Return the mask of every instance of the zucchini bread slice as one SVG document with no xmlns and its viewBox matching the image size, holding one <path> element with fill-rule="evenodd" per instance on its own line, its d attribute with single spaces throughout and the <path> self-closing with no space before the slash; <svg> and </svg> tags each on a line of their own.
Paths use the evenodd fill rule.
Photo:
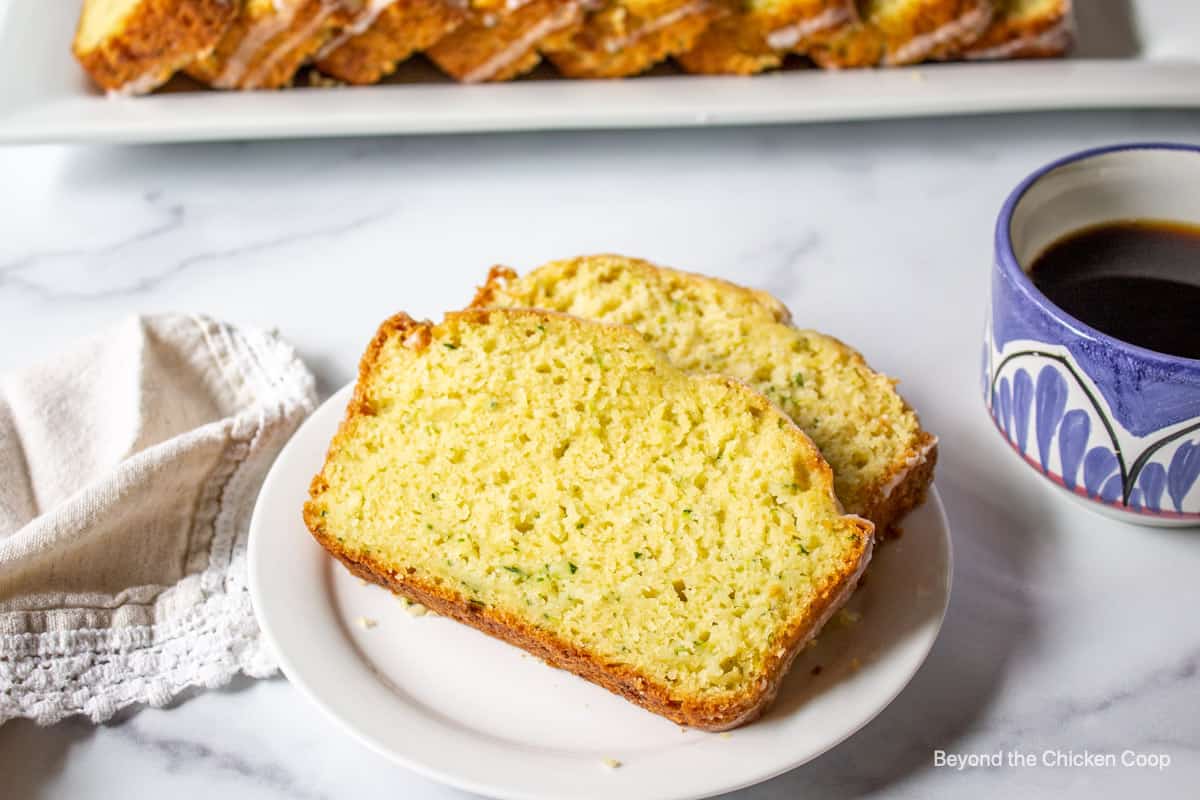
<svg viewBox="0 0 1200 800">
<path fill-rule="evenodd" d="M 416 52 L 431 46 L 461 24 L 467 16 L 466 8 L 451 0 L 368 0 L 353 20 L 323 46 L 314 59 L 319 72 L 354 85 L 370 85 L 393 73 L 399 64 Z"/>
<path fill-rule="evenodd" d="M 862 518 L 844 515 L 833 493 L 830 470 L 806 435 L 764 397 L 727 376 L 689 376 L 629 329 L 536 310 L 474 310 L 449 314 L 438 326 L 399 315 L 383 324 L 363 357 L 355 393 L 303 510 L 305 522 L 316 539 L 355 574 L 526 650 L 680 724 L 718 731 L 749 722 L 767 708 L 793 659 L 850 594 L 872 554 L 872 526 Z"/>
<path fill-rule="evenodd" d="M 576 0 L 506 0 L 474 0 L 470 4 L 466 21 L 426 50 L 427 57 L 443 72 L 460 82 L 471 83 L 507 81 L 530 72 L 541 63 L 540 45 L 559 36 L 565 36 L 579 25 L 583 18 L 582 4 Z"/>
<path fill-rule="evenodd" d="M 842 31 L 805 50 L 805 54 L 821 67 L 830 68 L 907 65 L 929 60 L 944 60 L 958 57 L 982 35 L 991 22 L 994 14 L 994 0 L 858 0 L 858 20 L 847 24 Z"/>
<path fill-rule="evenodd" d="M 1063 55 L 1071 46 L 1074 38 L 1071 0 L 995 0 L 996 16 L 987 30 L 964 54 L 967 59 L 975 60 L 1017 58 L 1043 58 Z"/>
<path fill-rule="evenodd" d="M 544 42 L 542 50 L 563 76 L 570 78 L 616 78 L 638 75 L 667 58 L 690 50 L 712 22 L 728 12 L 714 0 L 600 0 L 588 12 L 581 27 L 572 34 Z"/>
<path fill-rule="evenodd" d="M 688 51 L 676 56 L 676 60 L 687 72 L 705 74 L 733 74 L 748 75 L 780 67 L 787 52 L 802 52 L 834 31 L 840 31 L 855 19 L 856 9 L 852 0 L 738 0 L 731 14 L 714 22 Z"/>
<path fill-rule="evenodd" d="M 833 469 L 837 495 L 848 511 L 871 520 L 879 533 L 887 533 L 903 515 L 923 500 L 936 464 L 936 438 L 922 429 L 917 416 L 895 389 L 895 381 L 871 369 L 859 353 L 828 335 L 792 327 L 787 307 L 768 294 L 707 277 L 662 268 L 640 260 L 604 254 L 550 263 L 520 278 L 511 269 L 495 267 L 473 302 L 473 307 L 538 307 L 633 327 L 678 365 L 693 373 L 720 373 L 745 381 L 775 402 L 813 439 Z"/>
<path fill-rule="evenodd" d="M 351 19 L 356 9 L 361 7 L 362 0 L 244 0 L 242 10 L 214 49 L 206 56 L 195 61 L 186 70 L 191 77 L 215 89 L 277 89 L 290 86 L 297 71 L 333 34 Z"/>
<path fill-rule="evenodd" d="M 175 72 L 213 49 L 239 10 L 239 3 L 234 0 L 85 0 L 72 47 L 73 53 L 96 84 L 110 92 L 136 94 L 148 93 L 167 81 Z"/>
</svg>

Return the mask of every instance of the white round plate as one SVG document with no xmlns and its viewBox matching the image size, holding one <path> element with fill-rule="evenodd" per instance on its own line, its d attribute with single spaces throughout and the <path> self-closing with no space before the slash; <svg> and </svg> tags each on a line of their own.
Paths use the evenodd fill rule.
<svg viewBox="0 0 1200 800">
<path fill-rule="evenodd" d="M 629 800 L 705 797 L 758 783 L 807 762 L 850 736 L 888 705 L 922 665 L 939 631 L 950 592 L 951 562 L 949 530 L 937 491 L 905 521 L 903 538 L 877 549 L 866 583 L 847 607 L 853 611 L 830 624 L 814 647 L 798 658 L 774 705 L 762 719 L 726 735 L 685 730 L 571 674 L 551 668 L 524 652 L 448 619 L 434 616 L 414 617 L 385 589 L 364 585 L 324 553 L 307 532 L 300 509 L 351 393 L 349 386 L 327 401 L 291 439 L 266 478 L 252 521 L 249 549 L 250 587 L 258 618 L 290 681 L 370 748 L 428 777 L 472 792 L 503 798 Z"/>
</svg>

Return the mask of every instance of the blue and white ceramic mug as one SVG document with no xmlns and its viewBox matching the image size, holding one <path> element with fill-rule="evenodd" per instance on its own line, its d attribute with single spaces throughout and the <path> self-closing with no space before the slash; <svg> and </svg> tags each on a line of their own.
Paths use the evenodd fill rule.
<svg viewBox="0 0 1200 800">
<path fill-rule="evenodd" d="M 1200 360 L 1176 357 L 1134 346 L 1093 329 L 1054 305 L 1034 285 L 1026 271 L 1040 253 L 1064 235 L 1088 226 L 1117 220 L 1158 219 L 1200 224 L 1200 147 L 1164 144 L 1134 144 L 1086 151 L 1061 159 L 1032 174 L 1011 193 L 1001 210 L 995 233 L 995 260 L 983 358 L 983 388 L 987 406 L 999 431 L 1018 454 L 1046 479 L 1095 510 L 1131 522 L 1152 525 L 1200 525 Z"/>
</svg>

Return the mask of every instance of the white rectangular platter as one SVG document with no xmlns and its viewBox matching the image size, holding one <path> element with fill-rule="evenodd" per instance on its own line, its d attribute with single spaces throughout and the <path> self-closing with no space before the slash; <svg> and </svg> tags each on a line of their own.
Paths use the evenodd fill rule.
<svg viewBox="0 0 1200 800">
<path fill-rule="evenodd" d="M 929 65 L 901 69 L 830 72 L 797 68 L 749 78 L 689 76 L 662 70 L 653 75 L 619 81 L 570 81 L 539 76 L 506 84 L 463 86 L 409 70 L 409 81 L 357 88 L 307 88 L 269 92 L 178 91 L 137 98 L 107 98 L 92 87 L 68 51 L 79 8 L 79 0 L 0 0 L 0 143 L 79 142 L 150 142 L 533 130 L 644 128 L 758 124 L 1084 108 L 1200 108 L 1200 2 L 1173 0 L 1076 0 L 1080 44 L 1067 60 Z"/>
</svg>

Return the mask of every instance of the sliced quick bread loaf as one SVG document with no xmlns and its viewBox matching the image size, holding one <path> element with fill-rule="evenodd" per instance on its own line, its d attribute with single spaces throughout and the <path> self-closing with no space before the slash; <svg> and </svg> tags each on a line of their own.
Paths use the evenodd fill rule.
<svg viewBox="0 0 1200 800">
<path fill-rule="evenodd" d="M 463 22 L 467 15 L 466 8 L 452 0 L 367 0 L 358 13 L 344 28 L 323 45 L 314 58 L 316 66 L 322 73 L 351 84 L 366 85 L 374 83 L 395 71 L 399 63 L 418 51 L 433 45 Z"/>
<path fill-rule="evenodd" d="M 841 32 L 807 48 L 805 53 L 821 67 L 834 68 L 914 64 L 926 60 L 942 60 L 958 57 L 983 34 L 994 16 L 993 0 L 858 0 L 858 20 L 847 24 Z"/>
<path fill-rule="evenodd" d="M 768 400 L 732 378 L 684 374 L 632 330 L 542 311 L 479 310 L 451 314 L 437 326 L 400 315 L 384 323 L 363 358 L 355 394 L 304 509 L 304 519 L 317 540 L 356 574 L 568 669 L 680 724 L 719 731 L 751 720 L 768 705 L 793 658 L 850 593 L 871 555 L 871 524 L 843 513 L 833 494 L 831 472 L 808 438 Z"/>
<path fill-rule="evenodd" d="M 132 94 L 148 93 L 167 81 L 176 71 L 212 50 L 238 12 L 238 4 L 232 0 L 85 0 L 72 47 L 74 55 L 96 83 L 108 91 Z"/>
<path fill-rule="evenodd" d="M 832 337 L 793 327 L 786 307 L 770 295 L 707 277 L 662 268 L 637 259 L 606 255 L 552 262 L 522 277 L 507 268 L 495 268 L 473 302 L 474 307 L 537 307 L 634 327 L 647 342 L 666 353 L 672 361 L 690 372 L 726 374 L 749 383 L 775 402 L 814 440 L 833 469 L 837 494 L 848 512 L 867 517 L 881 534 L 924 498 L 936 461 L 936 438 L 922 429 L 916 414 L 896 392 L 893 380 L 871 369 L 859 353 Z"/>
<path fill-rule="evenodd" d="M 592 4 L 581 27 L 571 35 L 543 42 L 542 49 L 561 74 L 570 78 L 617 78 L 640 74 L 664 59 L 690 50 L 711 22 L 727 12 L 720 3 L 713 0 L 601 0 Z"/>
<path fill-rule="evenodd" d="M 519 0 L 510 4 L 502 0 L 473 0 L 466 21 L 426 50 L 426 56 L 444 72 L 459 81 L 469 83 L 505 81 L 530 72 L 541 62 L 540 45 L 575 30 L 583 18 L 582 3 L 577 0 Z"/>
<path fill-rule="evenodd" d="M 676 56 L 676 60 L 687 72 L 707 74 L 752 74 L 781 66 L 787 52 L 803 52 L 835 31 L 839 31 L 855 20 L 856 9 L 853 0 L 738 0 L 729 14 L 710 25 L 689 51 Z"/>
<path fill-rule="evenodd" d="M 193 78 L 217 89 L 277 89 L 291 85 L 296 71 L 339 29 L 351 19 L 364 0 L 243 0 L 239 14 L 215 48 L 207 55 L 190 64 L 185 71 Z"/>
<path fill-rule="evenodd" d="M 964 55 L 969 59 L 1038 58 L 1060 56 L 1070 48 L 1074 38 L 1071 0 L 995 0 L 996 14 L 991 25 Z"/>
</svg>

